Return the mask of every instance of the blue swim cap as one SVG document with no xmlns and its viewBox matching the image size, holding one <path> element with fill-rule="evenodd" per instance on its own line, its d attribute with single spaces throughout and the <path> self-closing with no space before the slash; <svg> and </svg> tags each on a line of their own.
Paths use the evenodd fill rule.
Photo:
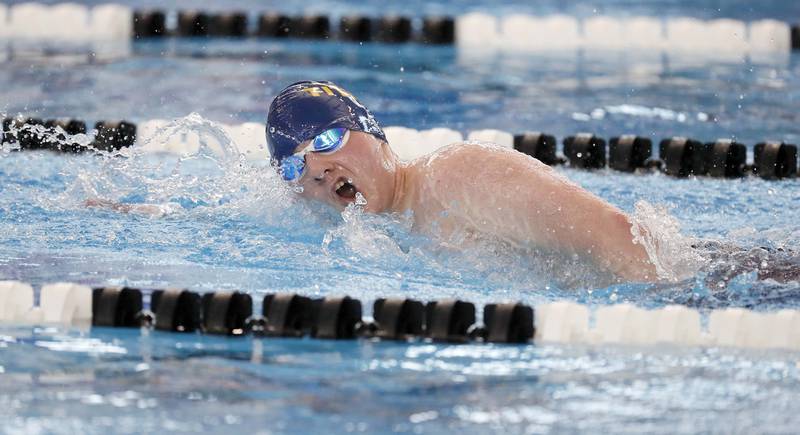
<svg viewBox="0 0 800 435">
<path fill-rule="evenodd" d="M 386 142 L 385 135 L 372 114 L 347 91 L 331 82 L 325 81 L 302 81 L 290 85 L 280 92 L 271 103 L 268 114 L 266 131 L 267 141 L 273 162 L 279 162 L 294 153 L 298 145 L 331 128 L 342 128 L 369 133 Z"/>
</svg>

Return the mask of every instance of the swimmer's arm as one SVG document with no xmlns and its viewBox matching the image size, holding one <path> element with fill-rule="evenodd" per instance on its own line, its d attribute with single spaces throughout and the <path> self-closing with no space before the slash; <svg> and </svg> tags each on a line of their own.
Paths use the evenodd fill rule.
<svg viewBox="0 0 800 435">
<path fill-rule="evenodd" d="M 475 182 L 465 183 L 461 179 L 446 188 L 463 191 L 462 199 L 475 226 L 484 231 L 491 232 L 512 241 L 537 245 L 547 248 L 586 256 L 624 280 L 657 281 L 655 269 L 642 245 L 634 243 L 631 231 L 632 223 L 629 217 L 622 211 L 570 181 L 539 161 L 510 150 L 464 145 L 466 155 L 459 159 L 464 172 L 475 174 Z"/>
<path fill-rule="evenodd" d="M 91 198 L 84 201 L 84 205 L 88 208 L 103 208 L 122 213 L 127 213 L 158 217 L 162 217 L 175 211 L 175 206 L 180 207 L 179 205 L 171 203 L 163 204 L 130 204 L 117 202 L 99 198 Z"/>
</svg>

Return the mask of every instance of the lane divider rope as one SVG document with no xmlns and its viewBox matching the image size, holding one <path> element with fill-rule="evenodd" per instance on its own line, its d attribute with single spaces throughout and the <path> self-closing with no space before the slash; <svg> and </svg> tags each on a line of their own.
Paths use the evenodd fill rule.
<svg viewBox="0 0 800 435">
<path fill-rule="evenodd" d="M 714 346 L 800 350 L 800 310 L 785 309 L 773 312 L 760 312 L 739 308 L 714 310 L 708 314 L 707 328 L 703 328 L 699 311 L 684 306 L 674 305 L 652 310 L 643 309 L 630 304 L 621 304 L 597 307 L 594 312 L 586 305 L 563 301 L 540 304 L 534 308 L 518 302 L 488 304 L 483 307 L 483 323 L 476 322 L 476 306 L 470 302 L 453 299 L 425 302 L 404 298 L 379 298 L 373 302 L 373 318 L 364 318 L 360 300 L 344 296 L 313 298 L 295 294 L 268 294 L 261 300 L 261 315 L 255 314 L 252 295 L 236 291 L 221 291 L 201 294 L 183 289 L 154 290 L 150 296 L 150 310 L 144 308 L 142 290 L 125 287 L 96 287 L 67 283 L 50 284 L 42 286 L 39 306 L 33 306 L 33 288 L 24 282 L 0 281 L 0 323 L 16 325 L 41 324 L 105 327 L 143 327 L 161 331 L 239 336 L 250 334 L 259 337 L 309 337 L 321 339 L 354 339 L 358 338 L 407 341 L 419 340 L 454 343 L 482 342 L 499 343 L 568 343 L 589 344 Z"/>
<path fill-rule="evenodd" d="M 108 39 L 123 40 L 166 37 L 242 37 L 328 39 L 357 42 L 452 44 L 469 48 L 518 51 L 583 47 L 622 49 L 635 48 L 665 48 L 691 51 L 784 52 L 800 48 L 800 26 L 769 19 L 750 22 L 728 19 L 702 20 L 689 17 L 628 17 L 594 16 L 583 19 L 565 15 L 537 16 L 514 14 L 501 17 L 475 12 L 456 17 L 440 16 L 423 17 L 346 15 L 338 19 L 318 14 L 293 16 L 272 12 L 252 14 L 243 11 L 211 12 L 188 10 L 169 12 L 162 10 L 135 10 L 123 5 L 105 4 L 92 7 L 71 3 L 48 5 L 32 2 L 10 5 L 0 4 L 0 38 L 79 40 Z"/>
<path fill-rule="evenodd" d="M 620 135 L 606 140 L 590 133 L 581 133 L 563 138 L 562 156 L 557 154 L 557 141 L 555 136 L 540 132 L 527 132 L 515 135 L 501 130 L 484 129 L 472 131 L 466 136 L 467 141 L 489 142 L 527 154 L 549 165 L 567 164 L 573 168 L 595 170 L 607 167 L 620 172 L 638 172 L 659 171 L 675 177 L 706 176 L 721 178 L 739 178 L 751 174 L 767 179 L 796 178 L 798 171 L 798 150 L 796 145 L 778 141 L 764 141 L 753 146 L 753 160 L 748 162 L 746 145 L 729 139 L 718 139 L 712 142 L 702 142 L 688 137 L 672 137 L 663 139 L 655 147 L 650 138 L 634 135 Z M 19 117 L 3 119 L 0 142 L 19 150 L 47 150 L 69 153 L 96 151 L 113 152 L 136 144 L 149 152 L 168 152 L 178 154 L 194 154 L 204 146 L 217 153 L 224 153 L 222 144 L 215 139 L 190 132 L 163 140 L 156 140 L 169 124 L 167 120 L 150 120 L 137 125 L 127 121 L 98 121 L 89 132 L 85 122 L 73 119 L 43 119 Z M 387 139 L 400 158 L 408 160 L 424 155 L 446 145 L 463 141 L 464 137 L 458 131 L 442 128 L 419 131 L 411 128 L 390 126 L 384 129 Z M 265 125 L 258 123 L 245 123 L 238 125 L 222 125 L 222 129 L 230 137 L 238 152 L 251 159 L 262 160 L 268 157 L 265 142 Z"/>
</svg>

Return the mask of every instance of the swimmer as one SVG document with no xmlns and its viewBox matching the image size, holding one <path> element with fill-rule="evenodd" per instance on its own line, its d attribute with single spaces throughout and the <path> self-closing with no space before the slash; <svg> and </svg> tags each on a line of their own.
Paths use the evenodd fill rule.
<svg viewBox="0 0 800 435">
<path fill-rule="evenodd" d="M 575 184 L 536 159 L 516 151 L 489 144 L 462 143 L 450 145 L 409 162 L 400 161 L 389 145 L 383 132 L 372 114 L 347 91 L 331 82 L 303 81 L 289 86 L 279 93 L 269 108 L 266 134 L 273 164 L 285 181 L 295 186 L 302 196 L 342 209 L 359 200 L 366 212 L 411 214 L 415 230 L 447 239 L 467 235 L 497 238 L 515 246 L 547 250 L 586 258 L 623 281 L 653 282 L 658 280 L 655 267 L 644 247 L 634 240 L 632 219 L 621 210 Z"/>
</svg>

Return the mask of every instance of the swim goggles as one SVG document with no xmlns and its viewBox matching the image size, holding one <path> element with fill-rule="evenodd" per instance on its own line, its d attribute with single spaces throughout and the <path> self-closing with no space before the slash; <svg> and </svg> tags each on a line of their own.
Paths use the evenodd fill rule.
<svg viewBox="0 0 800 435">
<path fill-rule="evenodd" d="M 279 171 L 284 180 L 291 182 L 299 181 L 305 173 L 305 157 L 308 152 L 317 152 L 323 154 L 329 154 L 339 150 L 344 146 L 349 138 L 349 130 L 345 128 L 334 128 L 325 131 L 313 138 L 310 144 L 298 152 L 284 158 L 279 165 Z"/>
</svg>

